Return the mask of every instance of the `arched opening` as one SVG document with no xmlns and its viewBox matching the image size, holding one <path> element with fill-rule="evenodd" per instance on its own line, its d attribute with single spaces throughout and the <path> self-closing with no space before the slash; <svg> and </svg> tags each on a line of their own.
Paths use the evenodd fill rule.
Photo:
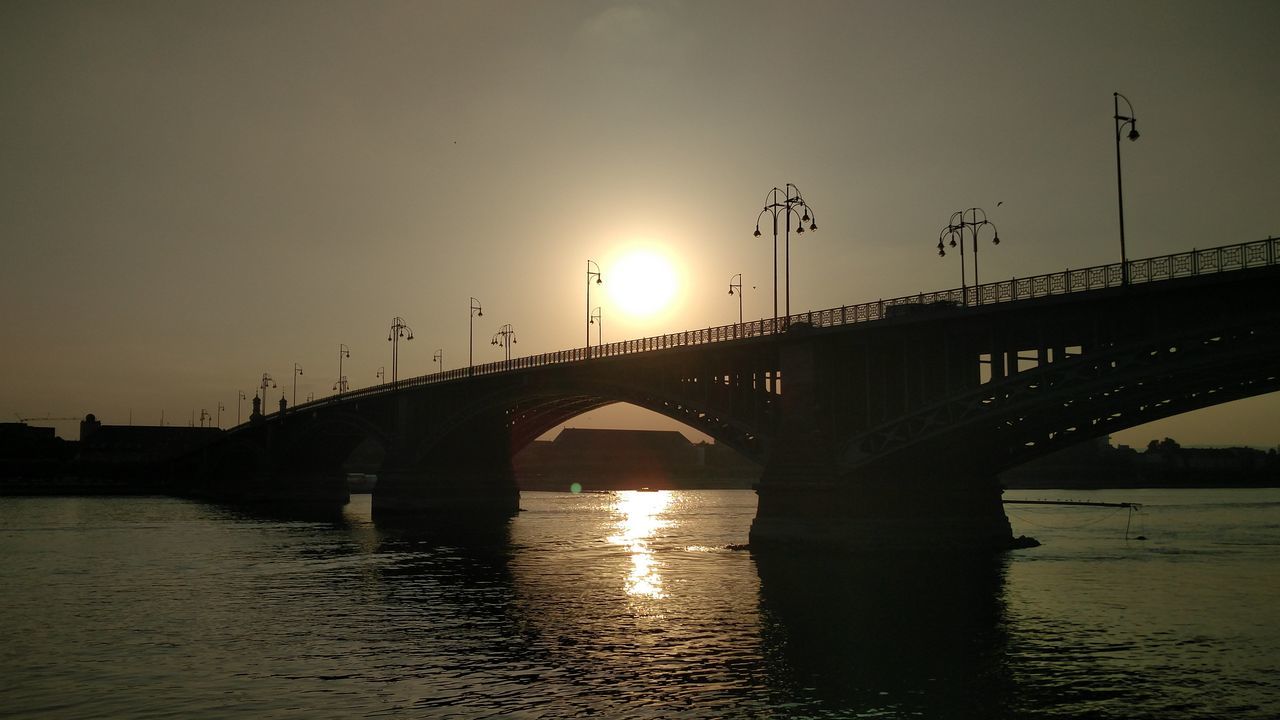
<svg viewBox="0 0 1280 720">
<path fill-rule="evenodd" d="M 574 491 L 661 489 L 750 489 L 761 473 L 761 466 L 737 450 L 692 427 L 654 411 L 624 402 L 613 402 L 561 420 L 513 455 L 513 466 L 518 486 L 523 490 Z"/>
</svg>

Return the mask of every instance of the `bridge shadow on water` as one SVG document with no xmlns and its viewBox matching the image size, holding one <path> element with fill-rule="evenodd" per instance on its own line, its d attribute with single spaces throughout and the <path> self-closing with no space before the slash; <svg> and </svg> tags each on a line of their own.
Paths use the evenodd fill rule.
<svg viewBox="0 0 1280 720">
<path fill-rule="evenodd" d="M 760 598 L 762 649 L 772 690 L 808 704 L 818 703 L 821 710 L 806 707 L 803 714 L 946 718 L 1000 718 L 1017 716 L 1010 706 L 1013 682 L 1006 667 L 1003 592 L 1007 562 L 1003 557 L 972 558 L 904 556 L 803 557 L 755 553 L 761 584 Z"/>
</svg>

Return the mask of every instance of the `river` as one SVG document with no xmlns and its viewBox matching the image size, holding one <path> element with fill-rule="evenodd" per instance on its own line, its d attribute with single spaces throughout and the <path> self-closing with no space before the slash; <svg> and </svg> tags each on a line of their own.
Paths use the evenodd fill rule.
<svg viewBox="0 0 1280 720">
<path fill-rule="evenodd" d="M 412 718 L 845 718 L 1280 718 L 1280 490 L 1219 490 L 1009 491 L 1005 497 L 1142 502 L 1140 514 L 1109 508 L 1007 505 L 1015 533 L 1036 536 L 1044 545 L 973 563 L 873 562 L 823 556 L 757 557 L 733 546 L 745 543 L 756 503 L 750 490 L 522 494 L 520 515 L 504 527 L 467 536 L 372 524 L 368 495 L 355 495 L 340 518 L 295 520 L 171 498 L 0 498 L 1 717 L 76 718 L 369 717 Z"/>
</svg>

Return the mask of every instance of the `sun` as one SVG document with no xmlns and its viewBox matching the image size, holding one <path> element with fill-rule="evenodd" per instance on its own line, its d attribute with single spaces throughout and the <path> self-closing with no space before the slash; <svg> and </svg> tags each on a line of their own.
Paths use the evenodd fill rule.
<svg viewBox="0 0 1280 720">
<path fill-rule="evenodd" d="M 609 296 L 615 306 L 624 313 L 633 317 L 649 317 L 661 312 L 668 307 L 676 295 L 677 281 L 676 273 L 671 263 L 660 253 L 648 248 L 638 248 L 623 252 L 604 273 L 604 284 L 607 288 Z"/>
</svg>

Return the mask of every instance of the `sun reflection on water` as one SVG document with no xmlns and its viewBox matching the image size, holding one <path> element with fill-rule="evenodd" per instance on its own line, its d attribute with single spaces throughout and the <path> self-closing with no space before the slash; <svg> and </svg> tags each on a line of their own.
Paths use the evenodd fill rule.
<svg viewBox="0 0 1280 720">
<path fill-rule="evenodd" d="M 618 533 L 608 537 L 609 542 L 627 547 L 631 555 L 632 567 L 626 583 L 626 590 L 629 595 L 658 599 L 665 598 L 658 564 L 648 542 L 655 532 L 668 525 L 669 521 L 660 517 L 672 502 L 672 493 L 668 491 L 625 491 L 617 493 L 615 509 L 621 516 L 618 523 Z"/>
</svg>

